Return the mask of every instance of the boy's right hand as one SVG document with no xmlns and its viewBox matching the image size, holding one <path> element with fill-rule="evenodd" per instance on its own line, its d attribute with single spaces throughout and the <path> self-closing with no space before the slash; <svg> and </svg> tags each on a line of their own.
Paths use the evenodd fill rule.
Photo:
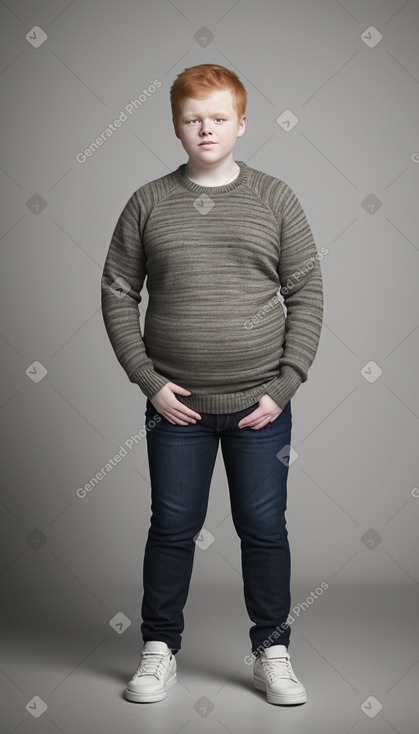
<svg viewBox="0 0 419 734">
<path fill-rule="evenodd" d="M 159 413 L 163 415 L 168 421 L 174 424 L 187 425 L 190 423 L 194 423 L 202 417 L 199 414 L 186 406 L 176 398 L 175 392 L 184 395 L 191 395 L 190 391 L 172 382 L 168 382 L 149 400 Z"/>
</svg>

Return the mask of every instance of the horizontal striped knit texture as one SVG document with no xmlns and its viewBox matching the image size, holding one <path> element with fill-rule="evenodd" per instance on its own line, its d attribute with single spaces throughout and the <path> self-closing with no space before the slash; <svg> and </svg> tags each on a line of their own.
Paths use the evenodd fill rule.
<svg viewBox="0 0 419 734">
<path fill-rule="evenodd" d="M 112 236 L 102 275 L 102 311 L 106 329 L 117 358 L 131 380 L 151 399 L 169 380 L 191 391 L 190 396 L 176 395 L 178 400 L 194 410 L 210 413 L 230 413 L 249 407 L 267 392 L 282 409 L 305 380 L 318 348 L 323 316 L 323 292 L 319 256 L 309 224 L 299 201 L 289 184 L 237 161 L 240 171 L 234 180 L 222 186 L 201 186 L 187 177 L 184 162 L 176 170 L 142 186 L 132 194 L 119 217 Z M 145 277 L 148 299 L 143 334 L 138 317 Z"/>
</svg>

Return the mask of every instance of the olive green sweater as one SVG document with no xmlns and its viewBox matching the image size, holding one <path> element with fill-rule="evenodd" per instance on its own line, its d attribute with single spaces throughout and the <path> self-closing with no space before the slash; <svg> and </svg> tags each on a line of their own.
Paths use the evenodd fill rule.
<svg viewBox="0 0 419 734">
<path fill-rule="evenodd" d="M 183 163 L 174 171 L 142 186 L 132 194 L 119 217 L 112 236 L 102 275 L 102 311 L 106 329 L 117 358 L 131 380 L 150 399 L 170 380 L 190 391 L 190 396 L 176 395 L 180 402 L 199 412 L 224 413 L 238 411 L 255 403 L 267 392 L 282 409 L 306 379 L 318 347 L 323 317 L 323 294 L 318 252 L 305 214 L 293 190 L 283 181 L 237 161 L 240 171 L 234 180 L 222 186 L 200 186 L 188 177 Z M 143 335 L 139 319 L 139 305 L 145 277 L 148 297 Z"/>
</svg>

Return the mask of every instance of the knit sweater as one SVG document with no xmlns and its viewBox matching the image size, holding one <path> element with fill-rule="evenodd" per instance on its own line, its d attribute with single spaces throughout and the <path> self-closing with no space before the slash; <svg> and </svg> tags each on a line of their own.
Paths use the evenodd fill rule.
<svg viewBox="0 0 419 734">
<path fill-rule="evenodd" d="M 150 399 L 170 380 L 192 392 L 187 396 L 176 393 L 178 401 L 198 412 L 227 413 L 241 410 L 257 402 L 267 392 L 282 410 L 306 378 L 317 351 L 323 318 L 323 293 L 320 260 L 309 224 L 297 196 L 286 182 L 236 161 L 241 170 L 232 182 L 218 186 L 200 186 L 185 174 L 185 162 L 172 172 L 143 185 L 131 195 L 118 219 L 111 240 L 102 275 L 102 312 L 106 330 L 116 356 L 129 378 Z M 143 334 L 139 318 L 141 291 L 147 275 L 148 299 Z"/>
</svg>

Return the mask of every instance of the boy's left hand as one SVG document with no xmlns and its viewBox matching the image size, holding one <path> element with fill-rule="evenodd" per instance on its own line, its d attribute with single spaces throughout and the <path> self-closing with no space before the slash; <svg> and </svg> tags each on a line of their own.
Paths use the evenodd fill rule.
<svg viewBox="0 0 419 734">
<path fill-rule="evenodd" d="M 257 408 L 244 418 L 238 423 L 238 427 L 242 428 L 247 426 L 255 430 L 262 428 L 279 416 L 282 410 L 269 394 L 264 394 L 259 400 L 259 407 Z"/>
</svg>

